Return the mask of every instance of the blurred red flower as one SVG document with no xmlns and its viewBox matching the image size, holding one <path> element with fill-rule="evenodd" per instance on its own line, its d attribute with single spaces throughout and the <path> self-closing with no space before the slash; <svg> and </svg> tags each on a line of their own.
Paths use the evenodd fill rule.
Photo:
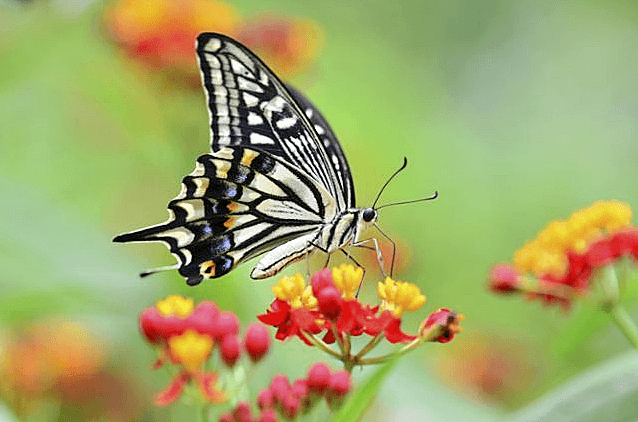
<svg viewBox="0 0 638 422">
<path fill-rule="evenodd" d="M 236 38 L 262 58 L 277 74 L 285 79 L 293 77 L 306 70 L 315 60 L 323 45 L 323 34 L 319 27 L 309 20 L 272 15 L 256 16 L 248 20 L 243 20 L 233 6 L 218 0 L 120 0 L 105 10 L 104 23 L 107 34 L 119 45 L 126 54 L 154 70 L 161 71 L 175 79 L 197 88 L 200 83 L 199 69 L 194 49 L 196 36 L 203 32 L 217 32 Z"/>
</svg>

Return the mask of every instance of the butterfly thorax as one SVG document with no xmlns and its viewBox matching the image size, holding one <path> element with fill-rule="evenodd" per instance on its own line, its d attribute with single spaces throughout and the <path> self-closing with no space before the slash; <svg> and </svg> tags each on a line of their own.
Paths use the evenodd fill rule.
<svg viewBox="0 0 638 422">
<path fill-rule="evenodd" d="M 317 245 L 325 251 L 331 253 L 351 243 L 356 243 L 360 241 L 362 233 L 375 223 L 377 218 L 377 214 L 375 210 L 371 208 L 350 208 L 337 214 L 330 223 L 328 223 L 322 227 L 317 238 Z"/>
</svg>

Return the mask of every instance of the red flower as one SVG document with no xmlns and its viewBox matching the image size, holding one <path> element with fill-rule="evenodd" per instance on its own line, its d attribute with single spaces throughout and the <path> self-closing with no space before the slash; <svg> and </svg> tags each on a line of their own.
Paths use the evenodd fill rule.
<svg viewBox="0 0 638 422">
<path fill-rule="evenodd" d="M 275 299 L 271 304 L 266 314 L 259 315 L 258 319 L 265 324 L 278 327 L 275 338 L 281 341 L 291 337 L 297 336 L 307 344 L 311 344 L 303 335 L 302 330 L 313 334 L 319 334 L 322 330 L 316 322 L 317 313 L 308 310 L 304 308 L 292 309 L 287 302 L 280 299 Z"/>
<path fill-rule="evenodd" d="M 160 301 L 156 307 L 146 308 L 140 313 L 139 320 L 139 324 L 140 330 L 150 343 L 156 344 L 161 343 L 166 343 L 170 337 L 183 334 L 188 329 L 192 329 L 202 334 L 213 335 L 218 329 L 218 325 L 217 318 L 219 314 L 219 310 L 215 304 L 207 301 L 203 301 L 193 308 L 192 302 L 178 296 L 170 296 L 166 300 Z"/>
<path fill-rule="evenodd" d="M 574 298 L 585 296 L 595 290 L 601 291 L 605 297 L 596 296 L 601 305 L 608 305 L 619 301 L 618 288 L 592 289 L 592 283 L 604 281 L 599 277 L 593 277 L 605 267 L 613 272 L 613 267 L 622 256 L 631 256 L 634 260 L 638 258 L 638 231 L 630 226 L 632 214 L 630 207 L 617 201 L 600 201 L 587 208 L 575 212 L 568 220 L 552 222 L 533 240 L 526 243 L 515 255 L 514 259 L 516 267 L 499 264 L 493 268 L 489 283 L 490 290 L 499 293 L 525 293 L 528 297 L 541 299 L 547 304 L 558 304 L 568 309 Z M 617 277 L 613 276 L 605 278 L 606 283 L 618 284 Z"/>
<path fill-rule="evenodd" d="M 283 277 L 272 289 L 276 297 L 266 312 L 257 318 L 263 323 L 277 328 L 276 338 L 282 341 L 295 335 L 301 338 L 306 344 L 314 346 L 342 360 L 346 368 L 350 369 L 355 365 L 379 363 L 390 355 L 373 358 L 363 357 L 383 339 L 392 344 L 401 343 L 410 343 L 402 348 L 401 353 L 416 347 L 423 342 L 418 336 L 405 333 L 401 330 L 402 312 L 418 310 L 427 300 L 416 285 L 386 278 L 376 289 L 382 302 L 375 306 L 365 305 L 359 301 L 356 293 L 361 285 L 363 270 L 349 265 L 343 265 L 332 270 L 324 269 L 313 274 L 310 286 L 306 286 L 302 276 L 298 274 L 292 277 Z M 458 324 L 460 318 L 451 317 L 445 326 L 435 328 L 448 331 L 437 333 L 440 342 L 449 341 L 460 328 Z M 372 337 L 367 344 L 357 353 L 352 350 L 352 337 L 365 335 Z M 338 343 L 339 351 L 329 348 L 334 343 Z M 456 323 L 456 331 L 451 327 Z M 323 334 L 320 339 L 317 334 Z"/>
</svg>

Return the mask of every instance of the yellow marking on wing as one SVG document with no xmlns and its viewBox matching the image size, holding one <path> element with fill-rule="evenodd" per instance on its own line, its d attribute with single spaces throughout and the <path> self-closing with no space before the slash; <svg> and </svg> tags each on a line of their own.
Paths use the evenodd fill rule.
<svg viewBox="0 0 638 422">
<path fill-rule="evenodd" d="M 213 160 L 214 163 L 216 168 L 216 177 L 222 179 L 227 179 L 227 174 L 230 168 L 231 168 L 231 164 L 229 161 L 217 160 Z"/>
<path fill-rule="evenodd" d="M 259 154 L 258 152 L 250 150 L 244 150 L 244 153 L 241 160 L 241 164 L 245 165 L 245 166 L 249 167 L 252 162 Z"/>
</svg>

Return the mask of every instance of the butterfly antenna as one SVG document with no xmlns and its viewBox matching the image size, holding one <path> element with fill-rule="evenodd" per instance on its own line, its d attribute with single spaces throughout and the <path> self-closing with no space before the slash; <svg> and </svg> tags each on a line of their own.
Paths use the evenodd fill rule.
<svg viewBox="0 0 638 422">
<path fill-rule="evenodd" d="M 384 190 L 395 176 L 407 167 L 407 157 L 404 157 L 404 161 L 401 167 L 392 174 L 385 183 L 379 192 L 372 206 L 373 209 L 376 209 L 375 206 Z"/>
<path fill-rule="evenodd" d="M 436 199 L 439 195 L 438 191 L 435 191 L 434 194 L 428 197 L 418 199 L 414 200 L 398 202 L 396 203 L 386 204 L 376 208 L 376 210 L 380 210 L 380 209 L 392 206 L 399 205 L 407 204 L 425 201 L 432 200 Z"/>
</svg>

